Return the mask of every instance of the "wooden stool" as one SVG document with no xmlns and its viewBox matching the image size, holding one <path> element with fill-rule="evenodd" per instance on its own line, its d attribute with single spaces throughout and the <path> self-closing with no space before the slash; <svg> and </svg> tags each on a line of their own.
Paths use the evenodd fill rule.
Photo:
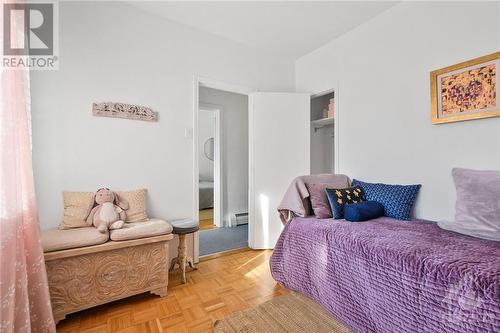
<svg viewBox="0 0 500 333">
<path fill-rule="evenodd" d="M 189 264 L 190 268 L 197 269 L 194 265 L 192 258 L 187 255 L 186 239 L 186 235 L 193 233 L 199 230 L 199 224 L 191 219 L 182 219 L 180 220 L 169 221 L 173 228 L 172 233 L 178 235 L 179 239 L 178 252 L 178 256 L 172 259 L 170 270 L 171 272 L 173 269 L 177 263 L 182 273 L 182 284 L 186 283 L 186 264 Z"/>
</svg>

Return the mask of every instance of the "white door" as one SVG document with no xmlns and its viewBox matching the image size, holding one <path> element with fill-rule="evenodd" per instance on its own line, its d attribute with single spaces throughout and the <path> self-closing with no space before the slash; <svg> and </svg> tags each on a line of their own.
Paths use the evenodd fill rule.
<svg viewBox="0 0 500 333">
<path fill-rule="evenodd" d="M 249 95 L 249 222 L 249 247 L 257 249 L 273 249 L 283 227 L 278 214 L 277 208 L 287 188 L 292 180 L 299 175 L 310 174 L 310 118 L 309 114 L 310 94 L 288 93 L 254 93 Z"/>
</svg>

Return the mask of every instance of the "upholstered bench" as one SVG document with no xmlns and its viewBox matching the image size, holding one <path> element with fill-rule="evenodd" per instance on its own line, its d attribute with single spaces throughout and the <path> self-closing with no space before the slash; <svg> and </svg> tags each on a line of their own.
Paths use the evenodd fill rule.
<svg viewBox="0 0 500 333">
<path fill-rule="evenodd" d="M 46 231 L 42 234 L 42 239 L 51 300 L 55 322 L 61 321 L 68 314 L 109 302 L 145 292 L 151 292 L 162 297 L 167 294 L 169 249 L 168 243 L 173 237 L 171 225 L 163 220 L 153 219 L 145 222 L 127 223 L 124 228 L 112 231 L 108 234 L 102 234 L 93 227 L 64 230 L 54 229 Z"/>
</svg>

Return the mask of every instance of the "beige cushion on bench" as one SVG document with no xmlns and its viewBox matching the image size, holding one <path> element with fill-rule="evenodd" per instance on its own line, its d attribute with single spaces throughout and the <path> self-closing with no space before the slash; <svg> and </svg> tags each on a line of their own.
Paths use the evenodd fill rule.
<svg viewBox="0 0 500 333">
<path fill-rule="evenodd" d="M 157 236 L 166 234 L 170 234 L 172 231 L 172 226 L 167 222 L 163 220 L 154 218 L 144 222 L 129 223 L 125 223 L 122 229 L 110 230 L 110 236 L 111 240 L 116 241 L 120 241 Z"/>
<path fill-rule="evenodd" d="M 109 233 L 100 233 L 95 227 L 84 227 L 82 228 L 77 228 L 65 230 L 55 229 L 46 230 L 42 234 L 41 239 L 44 252 L 48 252 L 62 250 L 66 249 L 83 247 L 101 244 L 109 240 Z"/>
</svg>

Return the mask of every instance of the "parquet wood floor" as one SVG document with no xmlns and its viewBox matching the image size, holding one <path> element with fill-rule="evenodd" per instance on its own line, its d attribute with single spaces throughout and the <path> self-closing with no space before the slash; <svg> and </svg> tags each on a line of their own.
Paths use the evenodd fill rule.
<svg viewBox="0 0 500 333">
<path fill-rule="evenodd" d="M 188 270 L 187 276 L 188 282 L 184 286 L 180 282 L 179 270 L 175 270 L 170 276 L 168 296 L 162 298 L 149 294 L 143 294 L 70 315 L 57 325 L 57 333 L 101 333 L 114 332 L 118 333 L 199 332 L 212 332 L 213 321 L 220 319 L 233 312 L 255 306 L 274 297 L 288 293 L 288 290 L 281 287 L 272 279 L 269 268 L 269 259 L 271 251 L 258 251 L 249 249 L 222 255 L 216 255 L 203 259 L 198 265 L 198 270 L 194 271 Z"/>
<path fill-rule="evenodd" d="M 200 230 L 207 230 L 217 228 L 214 224 L 214 217 L 213 219 L 214 214 L 214 210 L 212 209 L 205 209 L 199 211 L 199 218 Z"/>
</svg>

